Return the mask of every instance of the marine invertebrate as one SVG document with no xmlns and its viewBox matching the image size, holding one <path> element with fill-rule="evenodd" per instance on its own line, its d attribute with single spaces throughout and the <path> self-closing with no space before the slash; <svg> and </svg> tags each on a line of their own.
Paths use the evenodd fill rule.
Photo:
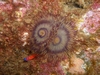
<svg viewBox="0 0 100 75">
<path fill-rule="evenodd" d="M 61 15 L 55 16 L 51 14 L 46 14 L 44 15 L 40 15 L 36 17 L 38 18 L 36 18 L 34 23 L 33 24 L 32 39 L 32 41 L 33 51 L 37 51 L 35 52 L 40 53 L 40 55 L 42 54 L 44 58 L 46 58 L 49 62 L 49 60 L 52 61 L 58 61 L 58 60 L 60 61 L 65 58 L 66 58 L 67 54 L 66 52 L 70 51 L 71 50 L 74 38 L 74 33 L 75 33 L 73 29 L 75 27 L 73 27 L 71 22 L 70 20 L 60 16 Z M 53 60 L 56 58 L 58 58 L 57 60 Z"/>
<path fill-rule="evenodd" d="M 36 58 L 37 54 L 33 54 L 29 56 L 25 58 L 24 57 L 24 61 L 28 61 L 33 59 Z"/>
<path fill-rule="evenodd" d="M 93 34 L 97 32 L 99 30 L 100 24 L 100 2 L 97 0 L 98 1 L 94 1 L 94 2 L 91 6 L 90 8 L 92 8 L 84 14 L 80 20 L 81 20 L 81 21 L 78 26 L 78 29 L 83 31 L 85 33 L 89 35 L 89 34 Z"/>
<path fill-rule="evenodd" d="M 85 72 L 85 71 L 82 67 L 82 66 L 84 63 L 84 61 L 82 59 L 78 58 L 75 56 L 74 55 L 71 59 L 73 66 L 70 66 L 69 71 L 70 72 L 73 74 L 84 74 Z"/>
<path fill-rule="evenodd" d="M 55 38 L 54 37 L 54 41 L 53 39 L 49 46 L 49 50 L 55 52 L 56 52 L 60 51 L 64 49 L 68 41 L 69 37 L 66 35 L 70 35 L 66 33 L 69 33 L 67 32 L 66 31 L 62 29 L 58 29 L 57 32 L 57 34 Z"/>
<path fill-rule="evenodd" d="M 95 34 L 97 30 L 98 32 L 100 25 L 99 21 L 100 23 L 100 11 L 96 9 L 93 10 L 91 10 L 86 13 L 83 17 L 83 23 L 82 21 L 80 25 L 80 29 L 81 29 L 85 32 L 94 34 L 94 32 Z"/>
<path fill-rule="evenodd" d="M 45 42 L 43 41 L 47 40 L 50 35 L 51 27 L 49 22 L 47 21 L 42 21 L 38 23 L 34 33 L 33 38 L 34 36 L 37 42 L 38 43 Z"/>
<path fill-rule="evenodd" d="M 69 63 L 68 59 L 66 59 L 61 62 L 61 67 L 62 65 L 64 72 L 65 70 L 65 73 L 69 72 L 73 74 L 81 74 L 85 73 L 85 71 L 82 67 L 84 63 L 84 61 L 76 56 L 77 55 L 72 55 L 71 60 L 70 58 L 71 64 Z M 77 63 L 78 63 L 78 64 L 77 65 Z"/>
<path fill-rule="evenodd" d="M 100 1 L 98 0 L 94 0 L 92 5 L 91 6 L 92 9 L 96 9 L 100 8 Z"/>
<path fill-rule="evenodd" d="M 13 6 L 10 4 L 9 4 L 5 1 L 0 1 L 0 12 L 3 11 L 7 11 L 8 12 L 13 10 Z"/>
</svg>

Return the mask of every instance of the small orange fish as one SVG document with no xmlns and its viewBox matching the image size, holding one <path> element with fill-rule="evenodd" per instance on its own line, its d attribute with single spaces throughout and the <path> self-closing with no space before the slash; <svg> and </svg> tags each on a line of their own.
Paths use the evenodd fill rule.
<svg viewBox="0 0 100 75">
<path fill-rule="evenodd" d="M 33 59 L 38 56 L 36 55 L 38 54 L 33 54 L 29 56 L 25 58 L 24 57 L 24 61 L 28 61 Z"/>
</svg>

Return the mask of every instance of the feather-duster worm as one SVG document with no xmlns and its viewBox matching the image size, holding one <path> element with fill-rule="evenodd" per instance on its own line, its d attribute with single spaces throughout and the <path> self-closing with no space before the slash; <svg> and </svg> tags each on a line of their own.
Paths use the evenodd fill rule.
<svg viewBox="0 0 100 75">
<path fill-rule="evenodd" d="M 44 15 L 40 15 L 36 17 L 33 24 L 32 39 L 32 45 L 33 51 L 38 53 L 40 55 L 44 55 L 42 56 L 48 60 L 54 61 L 55 59 L 60 61 L 65 58 L 66 58 L 67 54 L 67 52 L 71 52 L 69 51 L 71 50 L 74 38 L 74 27 L 72 26 L 72 22 L 69 18 L 65 18 L 58 15 L 55 16 L 50 14 L 42 14 Z"/>
</svg>

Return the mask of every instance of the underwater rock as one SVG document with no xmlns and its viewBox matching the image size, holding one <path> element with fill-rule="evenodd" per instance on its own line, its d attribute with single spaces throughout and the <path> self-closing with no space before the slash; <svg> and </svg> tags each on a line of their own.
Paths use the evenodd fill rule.
<svg viewBox="0 0 100 75">
<path fill-rule="evenodd" d="M 35 50 L 35 52 L 40 54 L 41 56 L 41 54 L 47 58 L 51 60 L 52 59 L 56 61 L 55 57 L 56 58 L 58 58 L 56 59 L 61 61 L 64 57 L 65 58 L 67 54 L 67 52 L 71 52 L 71 49 L 73 45 L 72 45 L 73 43 L 76 31 L 74 31 L 74 22 L 66 18 L 59 16 L 61 15 L 55 16 L 51 14 L 46 14 L 42 16 L 42 15 L 37 16 L 35 21 L 33 25 L 32 35 L 32 39 L 33 53 Z"/>
</svg>

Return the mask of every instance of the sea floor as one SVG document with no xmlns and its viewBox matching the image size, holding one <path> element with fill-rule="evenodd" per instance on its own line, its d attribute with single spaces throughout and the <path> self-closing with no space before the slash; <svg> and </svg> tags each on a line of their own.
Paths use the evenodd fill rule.
<svg viewBox="0 0 100 75">
<path fill-rule="evenodd" d="M 54 0 L 54 3 L 53 0 L 21 0 L 23 1 L 17 0 L 11 0 L 5 1 L 7 0 L 4 0 L 0 1 L 0 75 L 100 75 L 100 35 L 100 25 L 98 29 L 95 33 L 90 33 L 90 36 L 85 36 L 81 30 L 79 32 L 76 25 L 75 30 L 76 31 L 78 32 L 75 42 L 79 42 L 75 45 L 77 47 L 74 47 L 76 50 L 73 55 L 70 59 L 74 66 L 69 67 L 67 66 L 69 61 L 62 61 L 59 63 L 63 64 L 62 66 L 64 73 L 65 74 L 62 74 L 54 72 L 49 74 L 47 73 L 43 73 L 43 68 L 41 71 L 40 65 L 41 67 L 41 63 L 45 62 L 47 60 L 44 58 L 40 59 L 37 59 L 42 57 L 33 58 L 32 60 L 25 61 L 24 58 L 25 58 L 35 53 L 35 52 L 31 50 L 31 46 L 33 46 L 29 43 L 32 29 L 32 24 L 30 23 L 33 23 L 32 19 L 35 20 L 32 18 L 36 17 L 37 13 L 40 14 L 39 12 L 46 12 L 51 12 L 55 14 L 60 13 L 61 15 L 71 17 L 77 23 L 82 16 L 83 15 L 88 11 L 91 10 L 92 1 L 91 0 L 87 0 L 84 5 L 82 1 L 81 5 L 80 2 L 76 0 L 77 1 L 71 0 Z M 59 8 L 57 8 L 57 12 L 54 11 L 56 7 L 54 6 L 59 6 Z M 100 18 L 99 20 L 99 25 L 100 23 Z M 51 9 L 48 11 L 47 10 L 47 9 Z M 82 0 L 84 1 L 86 0 Z M 61 10 L 60 8 L 61 6 Z M 43 7 L 43 11 L 42 9 Z M 80 42 L 81 40 L 81 44 Z M 59 72 L 58 70 L 57 72 Z M 49 2 L 50 1 L 52 2 Z M 46 4 L 47 3 L 49 4 Z"/>
</svg>

